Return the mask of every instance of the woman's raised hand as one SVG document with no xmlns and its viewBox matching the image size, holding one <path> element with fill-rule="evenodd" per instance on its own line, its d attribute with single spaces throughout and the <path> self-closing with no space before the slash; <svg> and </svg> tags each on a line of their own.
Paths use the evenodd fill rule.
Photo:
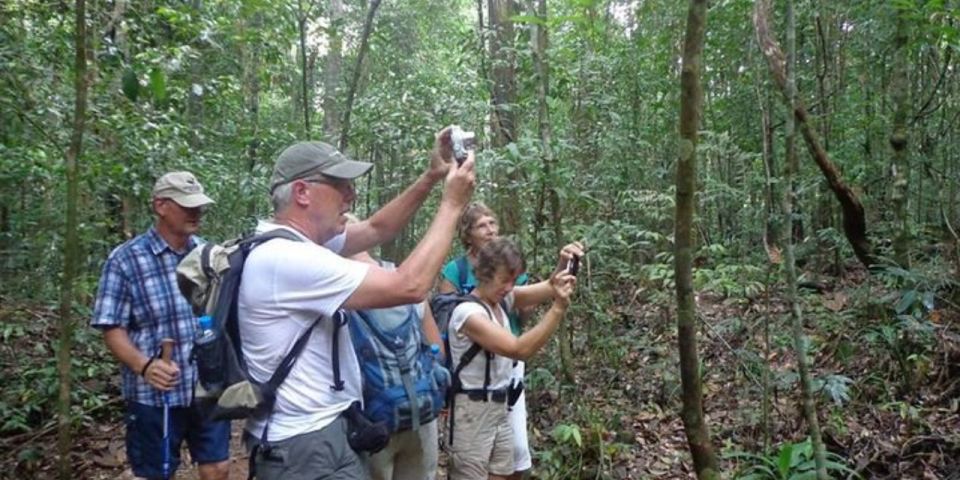
<svg viewBox="0 0 960 480">
<path fill-rule="evenodd" d="M 554 290 L 554 306 L 560 307 L 565 309 L 569 306 L 570 298 L 574 292 L 577 279 L 565 270 L 560 270 L 555 272 L 551 277 L 551 285 Z"/>
</svg>

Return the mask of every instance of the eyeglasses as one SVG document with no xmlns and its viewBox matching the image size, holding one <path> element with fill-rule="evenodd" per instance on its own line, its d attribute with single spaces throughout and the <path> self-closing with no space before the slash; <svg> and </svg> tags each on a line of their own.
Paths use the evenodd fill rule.
<svg viewBox="0 0 960 480">
<path fill-rule="evenodd" d="M 304 182 L 314 184 L 327 184 L 346 196 L 353 192 L 353 184 L 352 180 L 329 177 L 319 178 L 305 179 Z"/>
</svg>

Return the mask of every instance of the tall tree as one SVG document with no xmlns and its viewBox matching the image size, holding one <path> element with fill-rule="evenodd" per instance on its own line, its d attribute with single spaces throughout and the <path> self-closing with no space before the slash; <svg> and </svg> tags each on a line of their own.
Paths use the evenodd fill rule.
<svg viewBox="0 0 960 480">
<path fill-rule="evenodd" d="M 543 223 L 545 203 L 549 202 L 550 213 L 549 217 L 553 232 L 554 245 L 559 249 L 563 241 L 563 229 L 561 220 L 560 201 L 553 177 L 553 173 L 556 168 L 552 147 L 552 127 L 548 102 L 549 94 L 549 63 L 547 58 L 548 32 L 547 9 L 546 0 L 529 0 L 528 7 L 532 15 L 538 18 L 533 27 L 533 34 L 531 39 L 533 46 L 532 50 L 537 82 L 537 114 L 543 172 L 540 178 L 535 224 L 539 225 Z M 565 322 L 561 324 L 559 333 L 561 368 L 564 379 L 569 383 L 574 383 L 572 360 L 571 340 L 568 326 Z"/>
<path fill-rule="evenodd" d="M 769 23 L 770 0 L 756 0 L 754 8 L 754 23 L 759 46 L 766 59 L 774 81 L 780 90 L 787 105 L 792 111 L 798 123 L 809 152 L 841 206 L 843 217 L 843 229 L 846 237 L 858 259 L 869 269 L 875 262 L 870 242 L 867 236 L 865 212 L 857 194 L 845 183 L 839 171 L 820 142 L 819 137 L 810 119 L 806 107 L 798 97 L 792 105 L 788 94 L 783 53 L 771 30 Z"/>
<path fill-rule="evenodd" d="M 907 120 L 910 87 L 907 72 L 908 45 L 909 41 L 904 6 L 895 6 L 895 28 L 893 40 L 893 66 L 891 82 L 889 86 L 891 102 L 894 110 L 892 129 L 889 138 L 889 143 L 893 151 L 892 161 L 890 167 L 893 209 L 897 230 L 894 236 L 893 248 L 895 261 L 903 268 L 909 268 L 909 230 L 907 209 L 908 197 L 907 193 L 908 181 L 907 175 L 908 171 L 907 152 L 908 141 Z"/>
<path fill-rule="evenodd" d="M 798 296 L 798 276 L 796 267 L 794 241 L 791 234 L 787 234 L 783 240 L 785 248 L 784 263 L 787 286 L 787 299 L 790 307 L 792 331 L 799 372 L 804 414 L 813 448 L 818 480 L 828 480 L 825 457 L 825 452 L 820 430 L 813 390 L 809 358 L 807 354 L 808 341 L 803 328 L 803 318 Z M 786 33 L 787 37 L 786 86 L 789 105 L 794 105 L 797 100 L 796 75 L 796 26 L 794 5 L 793 0 L 786 0 Z M 791 184 L 799 169 L 796 151 L 796 121 L 789 108 L 785 124 L 785 149 L 786 157 L 784 178 L 787 184 Z M 783 219 L 792 219 L 795 200 L 792 189 L 783 189 L 782 200 Z"/>
<path fill-rule="evenodd" d="M 681 415 L 696 474 L 700 480 L 719 478 L 718 464 L 704 415 L 700 365 L 698 355 L 696 310 L 693 295 L 692 266 L 694 243 L 693 222 L 697 175 L 697 163 L 696 150 L 703 105 L 703 88 L 701 84 L 702 61 L 706 24 L 707 0 L 690 0 L 688 11 L 680 77 L 681 95 L 679 126 L 679 153 L 676 171 L 675 258 L 678 342 L 679 349 L 683 405 Z"/>
<path fill-rule="evenodd" d="M 74 64 L 74 107 L 72 131 L 70 144 L 65 153 L 66 219 L 64 242 L 64 263 L 59 307 L 60 325 L 57 358 L 57 365 L 59 378 L 58 413 L 58 429 L 59 475 L 62 480 L 73 478 L 70 451 L 72 447 L 71 386 L 71 354 L 75 325 L 73 316 L 74 286 L 81 254 L 78 233 L 79 161 L 81 157 L 86 118 L 87 94 L 89 82 L 87 70 L 87 33 L 85 0 L 76 0 L 74 38 L 75 51 Z"/>
<path fill-rule="evenodd" d="M 490 117 L 493 148 L 501 148 L 516 141 L 517 135 L 516 117 L 514 113 L 517 101 L 516 58 L 515 58 L 513 17 L 516 13 L 513 0 L 488 0 L 488 23 L 490 31 L 489 48 L 490 67 L 489 78 L 491 86 L 491 103 L 492 111 Z M 502 197 L 506 201 L 511 203 L 502 205 L 498 208 L 504 231 L 512 233 L 519 231 L 520 223 L 520 210 L 513 207 L 514 198 Z M 504 183 L 513 183 L 510 175 L 519 176 L 519 169 L 514 169 L 512 174 L 502 173 Z"/>
<path fill-rule="evenodd" d="M 326 141 L 333 142 L 338 136 L 340 128 L 340 115 L 336 96 L 341 80 L 342 48 L 342 24 L 343 7 L 342 0 L 330 0 L 328 11 L 329 24 L 327 28 L 328 48 L 323 75 L 324 82 L 323 87 L 323 97 L 322 106 L 324 114 L 323 119 L 323 133 Z"/>
<path fill-rule="evenodd" d="M 260 135 L 260 95 L 261 91 L 260 68 L 261 63 L 259 42 L 250 40 L 258 37 L 263 23 L 263 16 L 259 11 L 247 18 L 240 18 L 238 22 L 242 40 L 239 44 L 242 67 L 242 85 L 244 93 L 244 108 L 249 130 L 249 134 L 246 140 L 246 150 L 247 166 L 245 175 L 248 179 L 253 176 L 260 154 L 259 148 L 262 142 Z M 256 215 L 256 200 L 252 198 L 248 202 L 246 214 L 250 219 Z"/>
<path fill-rule="evenodd" d="M 312 86 L 309 80 L 311 77 L 309 69 L 307 46 L 308 26 L 308 22 L 309 18 L 312 13 L 313 2 L 311 0 L 304 6 L 304 0 L 297 0 L 297 18 L 299 38 L 299 55 L 301 71 L 301 96 L 303 120 L 303 139 L 310 139 L 311 133 L 311 114 L 312 108 L 310 94 Z"/>
<path fill-rule="evenodd" d="M 375 17 L 382 0 L 371 0 L 361 36 L 361 41 L 354 70 L 351 81 L 348 86 L 346 103 L 343 112 L 343 117 L 339 142 L 339 148 L 341 151 L 346 149 L 349 139 L 350 121 L 355 94 L 358 88 L 363 65 L 363 61 L 368 49 L 369 38 L 372 32 Z"/>
</svg>

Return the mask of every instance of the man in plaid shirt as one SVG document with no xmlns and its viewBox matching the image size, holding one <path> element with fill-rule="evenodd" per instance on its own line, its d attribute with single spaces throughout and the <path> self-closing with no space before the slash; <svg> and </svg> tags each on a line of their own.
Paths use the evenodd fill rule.
<svg viewBox="0 0 960 480">
<path fill-rule="evenodd" d="M 103 332 L 105 343 L 121 364 L 124 398 L 127 402 L 126 435 L 127 453 L 134 475 L 145 478 L 163 478 L 163 407 L 165 394 L 169 408 L 170 477 L 177 470 L 181 441 L 186 440 L 193 460 L 198 462 L 201 480 L 228 479 L 230 425 L 228 421 L 210 422 L 191 404 L 193 388 L 196 381 L 196 369 L 190 360 L 193 342 L 198 327 L 190 306 L 177 287 L 175 269 L 180 260 L 201 241 L 195 234 L 205 207 L 213 203 L 195 177 L 189 172 L 171 172 L 157 180 L 152 193 L 152 208 L 156 217 L 154 227 L 114 249 L 105 263 L 100 280 L 91 325 Z M 161 342 L 166 337 L 175 341 L 171 362 L 159 358 Z"/>
</svg>

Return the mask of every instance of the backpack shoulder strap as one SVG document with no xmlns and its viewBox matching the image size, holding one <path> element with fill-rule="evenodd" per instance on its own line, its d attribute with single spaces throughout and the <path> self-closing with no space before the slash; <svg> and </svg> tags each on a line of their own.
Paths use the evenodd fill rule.
<svg viewBox="0 0 960 480">
<path fill-rule="evenodd" d="M 229 271 L 221 287 L 215 318 L 226 318 L 224 328 L 227 334 L 233 341 L 234 351 L 239 364 L 243 370 L 247 371 L 246 360 L 242 351 L 242 341 L 239 331 L 239 323 L 237 307 L 240 285 L 246 259 L 251 251 L 258 246 L 272 239 L 282 238 L 294 241 L 303 241 L 296 234 L 285 228 L 278 228 L 267 232 L 249 235 L 242 238 L 236 242 L 238 249 L 229 256 Z M 307 333 L 312 331 L 312 327 Z"/>
<path fill-rule="evenodd" d="M 451 374 L 451 385 L 447 395 L 449 410 L 449 444 L 452 445 L 454 441 L 456 393 L 457 394 L 463 391 L 462 384 L 460 378 L 460 373 L 483 349 L 478 343 L 474 342 L 461 357 L 456 367 Z M 463 301 L 468 301 L 479 303 L 487 313 L 490 318 L 494 318 L 493 313 L 482 300 L 473 295 L 468 294 L 462 296 Z M 490 352 L 486 352 L 485 379 L 483 389 L 485 397 L 489 384 L 490 362 L 493 356 Z M 448 359 L 452 356 L 448 339 L 449 335 L 444 338 Z"/>
<path fill-rule="evenodd" d="M 478 344 L 474 342 L 461 357 L 454 371 L 452 376 L 457 385 L 459 386 L 459 375 L 465 366 L 470 363 L 483 348 Z M 485 303 L 476 296 L 468 294 L 463 296 L 464 301 L 468 301 L 480 304 L 487 313 L 490 318 L 494 318 L 493 313 Z M 488 364 L 491 355 L 488 354 Z M 447 347 L 449 353 L 449 345 Z"/>
<path fill-rule="evenodd" d="M 465 294 L 470 292 L 465 292 L 465 285 L 467 284 L 468 270 L 470 266 L 466 255 L 462 255 L 456 259 L 455 263 L 458 273 L 458 285 L 456 285 L 458 293 Z"/>
<path fill-rule="evenodd" d="M 306 345 L 307 341 L 315 328 L 323 318 L 323 315 L 314 320 L 311 324 L 300 336 L 295 343 L 292 348 L 282 360 L 280 364 L 266 383 L 271 392 L 275 392 L 283 382 L 290 372 L 296 360 L 302 352 Z"/>
<path fill-rule="evenodd" d="M 340 333 L 341 329 L 347 325 L 348 319 L 342 310 L 338 310 L 334 313 L 333 322 L 334 320 L 331 353 L 333 373 L 333 384 L 330 388 L 335 391 L 343 391 L 345 388 L 345 383 L 341 377 L 339 351 Z"/>
<path fill-rule="evenodd" d="M 252 246 L 256 246 L 273 239 L 280 238 L 292 241 L 302 242 L 304 240 L 295 233 L 288 229 L 280 227 L 265 232 L 253 234 L 241 239 L 238 243 L 242 245 L 247 244 L 252 244 Z"/>
</svg>

